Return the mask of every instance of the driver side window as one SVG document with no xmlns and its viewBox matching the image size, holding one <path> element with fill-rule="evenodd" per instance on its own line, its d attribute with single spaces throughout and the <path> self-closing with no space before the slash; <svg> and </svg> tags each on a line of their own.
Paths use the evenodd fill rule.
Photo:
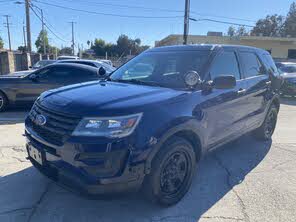
<svg viewBox="0 0 296 222">
<path fill-rule="evenodd" d="M 215 58 L 210 70 L 211 81 L 212 80 L 218 76 L 229 75 L 233 75 L 238 81 L 240 78 L 240 74 L 239 67 L 238 63 L 237 58 L 234 52 L 223 52 L 220 54 Z"/>
</svg>

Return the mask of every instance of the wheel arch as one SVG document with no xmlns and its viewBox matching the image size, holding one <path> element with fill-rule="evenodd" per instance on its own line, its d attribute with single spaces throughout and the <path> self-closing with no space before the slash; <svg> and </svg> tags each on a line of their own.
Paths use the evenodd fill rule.
<svg viewBox="0 0 296 222">
<path fill-rule="evenodd" d="M 154 146 L 147 159 L 146 158 L 146 162 L 145 173 L 149 173 L 151 169 L 151 165 L 154 158 L 157 154 L 163 145 L 169 140 L 174 137 L 180 137 L 188 141 L 193 147 L 194 151 L 196 155 L 196 159 L 198 162 L 201 158 L 203 153 L 203 145 L 202 138 L 196 130 L 192 129 L 192 125 L 191 127 L 189 123 L 186 127 L 182 126 L 177 126 L 170 130 L 158 140 L 157 144 Z"/>
<path fill-rule="evenodd" d="M 5 93 L 6 92 L 1 89 L 0 90 L 0 94 L 1 93 L 5 96 L 8 103 L 9 103 L 9 99 L 7 94 Z"/>
</svg>

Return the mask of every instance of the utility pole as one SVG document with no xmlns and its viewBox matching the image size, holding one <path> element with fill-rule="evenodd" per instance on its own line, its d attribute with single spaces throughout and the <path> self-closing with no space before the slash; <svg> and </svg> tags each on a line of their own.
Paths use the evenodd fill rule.
<svg viewBox="0 0 296 222">
<path fill-rule="evenodd" d="M 26 37 L 26 33 L 25 28 L 26 28 L 23 22 L 23 37 L 25 50 L 27 48 Z"/>
<path fill-rule="evenodd" d="M 73 57 L 75 54 L 75 46 L 74 31 L 74 26 L 75 22 L 73 21 L 71 22 L 70 22 L 72 26 L 72 51 Z"/>
<path fill-rule="evenodd" d="M 45 29 L 44 20 L 43 11 L 44 10 L 40 9 L 41 14 L 42 26 L 43 40 L 43 50 L 45 56 L 46 54 L 46 42 Z"/>
<path fill-rule="evenodd" d="M 189 26 L 190 10 L 190 0 L 185 0 L 185 7 L 184 22 L 184 29 L 183 40 L 183 44 L 185 45 L 187 44 L 187 40 L 189 31 Z"/>
<path fill-rule="evenodd" d="M 11 44 L 10 28 L 9 17 L 11 16 L 7 15 L 4 15 L 5 18 L 6 16 L 6 21 L 5 26 L 6 24 L 8 34 L 9 46 L 9 50 L 12 51 Z"/>
<path fill-rule="evenodd" d="M 25 5 L 26 17 L 26 21 L 27 37 L 27 48 L 29 53 L 31 53 L 32 48 L 31 41 L 31 33 L 30 18 L 30 0 L 25 0 Z"/>
</svg>

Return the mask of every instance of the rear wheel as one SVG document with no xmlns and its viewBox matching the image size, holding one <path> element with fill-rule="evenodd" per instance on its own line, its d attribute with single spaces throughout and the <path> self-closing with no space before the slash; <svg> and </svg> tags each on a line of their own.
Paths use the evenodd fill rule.
<svg viewBox="0 0 296 222">
<path fill-rule="evenodd" d="M 7 99 L 6 95 L 1 92 L 0 93 L 0 112 L 4 111 L 7 107 L 8 103 L 8 99 Z"/>
<path fill-rule="evenodd" d="M 275 129 L 277 121 L 278 109 L 274 106 L 276 105 L 272 105 L 269 110 L 263 123 L 254 133 L 255 133 L 255 137 L 261 140 L 267 140 L 271 139 Z"/>
<path fill-rule="evenodd" d="M 196 158 L 195 153 L 192 146 L 189 142 L 182 138 L 174 137 L 168 141 L 160 150 L 156 156 L 152 163 L 152 169 L 150 174 L 146 176 L 144 183 L 144 190 L 148 198 L 154 202 L 157 202 L 162 205 L 167 205 L 167 206 L 175 204 L 182 199 L 187 192 L 190 187 L 194 173 L 196 165 Z"/>
</svg>

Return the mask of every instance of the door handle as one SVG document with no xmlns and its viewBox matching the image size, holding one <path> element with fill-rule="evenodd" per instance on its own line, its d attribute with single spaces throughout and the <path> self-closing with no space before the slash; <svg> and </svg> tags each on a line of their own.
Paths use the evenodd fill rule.
<svg viewBox="0 0 296 222">
<path fill-rule="evenodd" d="M 267 81 L 266 84 L 268 86 L 269 86 L 273 83 L 271 81 Z"/>
<path fill-rule="evenodd" d="M 242 89 L 242 88 L 238 90 L 237 93 L 239 95 L 241 95 L 246 93 L 246 89 Z"/>
</svg>

